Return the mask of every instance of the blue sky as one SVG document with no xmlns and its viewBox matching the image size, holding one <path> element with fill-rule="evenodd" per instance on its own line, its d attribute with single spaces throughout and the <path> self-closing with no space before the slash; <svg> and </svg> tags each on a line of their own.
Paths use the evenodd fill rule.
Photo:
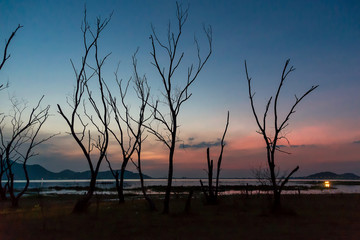
<svg viewBox="0 0 360 240">
<path fill-rule="evenodd" d="M 295 94 L 300 94 L 313 85 L 320 84 L 319 88 L 302 103 L 291 121 L 290 138 L 296 144 L 320 144 L 323 149 L 316 157 L 317 165 L 306 161 L 313 158 L 313 150 L 296 151 L 291 157 L 305 166 L 303 174 L 320 169 L 328 151 L 341 157 L 330 160 L 329 166 L 342 164 L 344 171 L 353 169 L 360 156 L 359 147 L 354 147 L 353 142 L 360 140 L 360 13 L 360 1 L 183 1 L 184 5 L 190 4 L 189 18 L 185 26 L 180 50 L 185 52 L 184 64 L 177 76 L 180 83 L 189 64 L 195 61 L 194 35 L 200 40 L 202 52 L 206 51 L 206 40 L 202 31 L 202 24 L 211 24 L 213 31 L 213 54 L 192 88 L 193 96 L 184 107 L 180 117 L 180 138 L 188 145 L 188 138 L 194 138 L 193 143 L 214 142 L 221 134 L 225 123 L 226 111 L 230 109 L 228 164 L 224 159 L 224 173 L 233 176 L 244 174 L 254 165 L 262 161 L 260 136 L 255 133 L 257 129 L 250 111 L 244 67 L 244 59 L 248 62 L 249 73 L 254 78 L 253 87 L 256 92 L 256 104 L 261 112 L 266 101 L 275 90 L 285 61 L 289 58 L 296 69 L 285 86 L 281 105 L 285 110 L 292 103 Z M 0 81 L 9 81 L 10 87 L 0 94 L 2 113 L 7 111 L 8 96 L 14 95 L 27 100 L 30 106 L 44 94 L 46 103 L 51 105 L 53 115 L 44 129 L 44 134 L 52 132 L 62 132 L 63 136 L 53 139 L 43 155 L 34 160 L 53 170 L 69 168 L 79 170 L 87 168 L 80 157 L 65 161 L 55 149 L 65 148 L 64 140 L 71 143 L 71 139 L 64 136 L 67 129 L 62 118 L 56 112 L 56 103 L 65 104 L 66 97 L 72 92 L 74 80 L 70 59 L 79 64 L 82 55 L 81 25 L 85 1 L 2 1 L 0 3 L 0 28 L 1 50 L 4 42 L 19 23 L 24 26 L 17 34 L 9 49 L 11 57 L 0 73 Z M 168 21 L 175 22 L 175 1 L 86 1 L 89 22 L 94 23 L 97 16 L 104 18 L 113 12 L 112 20 L 101 37 L 101 54 L 112 53 L 105 67 L 105 76 L 111 83 L 116 66 L 120 61 L 119 73 L 125 80 L 132 76 L 131 56 L 138 47 L 139 71 L 147 76 L 154 96 L 159 95 L 160 83 L 158 75 L 151 64 L 149 35 L 153 24 L 160 37 L 165 37 Z M 190 151 L 179 150 L 177 174 L 193 176 L 205 166 L 205 149 Z M 159 176 L 166 175 L 166 164 L 154 158 L 149 160 L 149 172 Z M 204 159 L 189 163 L 184 160 L 185 156 L 201 156 L 202 152 Z M 348 146 L 351 150 L 344 147 L 331 151 L 336 144 Z M 251 153 L 253 146 L 257 146 L 258 151 Z M 163 152 L 163 147 L 157 146 L 158 152 Z M 248 148 L 236 147 L 248 144 Z M 345 149 L 352 154 L 344 154 Z M 313 136 L 314 129 L 319 132 Z"/>
</svg>

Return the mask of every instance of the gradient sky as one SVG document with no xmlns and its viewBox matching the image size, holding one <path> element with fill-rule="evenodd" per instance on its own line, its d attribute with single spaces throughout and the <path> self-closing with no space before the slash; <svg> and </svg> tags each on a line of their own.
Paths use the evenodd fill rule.
<svg viewBox="0 0 360 240">
<path fill-rule="evenodd" d="M 294 94 L 301 94 L 313 85 L 321 85 L 299 105 L 286 132 L 292 146 L 286 146 L 291 155 L 278 154 L 280 169 L 287 172 L 299 164 L 298 177 L 319 171 L 352 172 L 360 175 L 360 1 L 183 1 L 185 5 L 190 4 L 189 18 L 185 25 L 180 49 L 185 51 L 185 60 L 177 77 L 180 82 L 189 63 L 197 61 L 193 57 L 196 50 L 193 39 L 195 34 L 201 43 L 201 50 L 206 51 L 206 41 L 202 29 L 202 24 L 211 24 L 213 31 L 213 54 L 191 89 L 193 96 L 183 107 L 180 116 L 180 138 L 189 148 L 177 148 L 175 159 L 175 176 L 205 177 L 206 159 L 206 146 L 215 145 L 211 149 L 215 161 L 219 150 L 216 145 L 225 127 L 226 111 L 230 110 L 230 123 L 224 155 L 222 177 L 242 177 L 251 176 L 251 169 L 266 165 L 264 144 L 261 136 L 256 133 L 257 128 L 250 108 L 244 64 L 247 59 L 249 73 L 253 78 L 253 88 L 256 93 L 255 101 L 260 115 L 266 102 L 276 89 L 284 63 L 289 57 L 296 70 L 289 77 L 280 100 L 283 114 L 294 101 Z M 45 95 L 44 105 L 50 103 L 52 115 L 43 130 L 42 134 L 63 133 L 39 148 L 40 156 L 32 159 L 32 163 L 38 163 L 53 171 L 59 171 L 64 169 L 87 170 L 87 166 L 74 141 L 65 133 L 68 129 L 64 121 L 56 111 L 56 104 L 66 105 L 66 96 L 71 95 L 75 81 L 70 59 L 79 64 L 83 49 L 80 29 L 85 1 L 66 1 L 1 0 L 0 5 L 0 48 L 19 23 L 24 26 L 17 34 L 9 48 L 10 58 L 0 73 L 1 82 L 8 81 L 11 86 L 0 94 L 1 112 L 8 112 L 9 96 L 26 99 L 31 107 L 42 95 Z M 139 71 L 147 76 L 155 99 L 161 89 L 160 79 L 150 61 L 151 43 L 149 39 L 152 23 L 160 37 L 165 37 L 168 21 L 175 22 L 176 1 L 86 1 L 89 22 L 94 23 L 97 16 L 107 17 L 113 10 L 113 17 L 100 39 L 101 54 L 112 53 L 104 69 L 107 83 L 114 82 L 113 72 L 120 61 L 119 75 L 126 80 L 132 76 L 131 57 L 138 46 Z M 162 177 L 167 175 L 166 149 L 159 143 L 149 139 L 144 148 L 144 172 L 155 177 Z M 115 144 L 110 149 L 116 167 L 121 166 L 115 156 L 119 151 Z"/>
</svg>

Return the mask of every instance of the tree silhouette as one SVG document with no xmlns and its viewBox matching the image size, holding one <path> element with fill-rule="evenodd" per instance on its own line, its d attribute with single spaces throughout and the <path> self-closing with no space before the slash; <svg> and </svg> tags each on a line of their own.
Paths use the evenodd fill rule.
<svg viewBox="0 0 360 240">
<path fill-rule="evenodd" d="M 120 104 L 118 104 L 117 98 L 111 94 L 111 92 L 108 88 L 109 98 L 109 102 L 115 117 L 117 132 L 115 132 L 115 129 L 109 128 L 110 133 L 111 132 L 121 149 L 122 161 L 120 172 L 113 169 L 107 155 L 106 159 L 109 165 L 110 170 L 116 181 L 116 187 L 119 199 L 119 203 L 123 203 L 125 201 L 123 192 L 124 184 L 124 174 L 128 163 L 135 152 L 138 152 L 138 156 L 140 156 L 141 146 L 143 139 L 142 138 L 142 134 L 144 130 L 144 124 L 150 117 L 145 117 L 145 111 L 148 104 L 150 93 L 150 89 L 145 76 L 140 77 L 138 73 L 137 66 L 136 52 L 132 57 L 132 61 L 134 70 L 134 81 L 129 80 L 124 88 L 120 79 L 119 81 L 117 73 L 116 71 L 115 75 L 120 95 Z M 136 94 L 141 103 L 140 104 L 137 118 L 132 117 L 130 113 L 130 107 L 125 100 L 130 82 L 133 82 Z M 141 177 L 143 177 L 140 170 Z"/>
<path fill-rule="evenodd" d="M 281 205 L 281 193 L 285 185 L 288 181 L 291 176 L 300 168 L 297 166 L 285 177 L 277 178 L 276 169 L 276 151 L 287 153 L 279 148 L 278 144 L 279 140 L 283 139 L 289 142 L 285 135 L 286 134 L 282 134 L 284 129 L 289 125 L 289 120 L 292 114 L 295 113 L 295 108 L 304 98 L 318 87 L 319 85 L 313 86 L 300 97 L 295 96 L 295 101 L 288 112 L 285 117 L 281 122 L 279 119 L 278 112 L 278 108 L 279 96 L 284 83 L 288 75 L 296 69 L 291 66 L 288 70 L 288 65 L 290 61 L 289 58 L 285 64 L 282 73 L 280 82 L 276 92 L 273 106 L 274 122 L 274 136 L 269 135 L 271 134 L 267 128 L 267 117 L 268 113 L 273 97 L 270 97 L 267 102 L 263 118 L 261 123 L 259 118 L 256 112 L 253 99 L 255 94 L 252 92 L 251 85 L 251 79 L 248 74 L 248 71 L 246 61 L 245 62 L 245 68 L 248 85 L 248 90 L 252 111 L 259 129 L 258 133 L 262 135 L 266 145 L 267 159 L 273 191 L 274 203 L 274 210 L 280 209 Z"/>
<path fill-rule="evenodd" d="M 8 186 L 8 180 L 4 186 L 3 185 L 3 176 L 5 176 L 6 172 L 6 167 L 5 154 L 5 150 L 1 144 L 0 149 L 0 201 L 8 200 L 6 194 Z M 3 117 L 0 122 L 0 126 L 1 126 L 3 122 Z"/>
<path fill-rule="evenodd" d="M 207 192 L 203 184 L 202 180 L 200 180 L 200 183 L 202 188 L 208 204 L 216 204 L 218 201 L 219 183 L 221 167 L 223 152 L 225 146 L 225 142 L 224 141 L 227 131 L 229 123 L 229 111 L 227 115 L 227 120 L 224 132 L 221 141 L 220 146 L 221 144 L 221 148 L 219 156 L 217 163 L 216 180 L 215 185 L 215 189 L 214 191 L 213 184 L 213 160 L 210 160 L 210 149 L 208 146 L 207 151 L 207 164 L 208 168 L 207 172 L 208 176 L 208 188 Z"/>
<path fill-rule="evenodd" d="M 102 68 L 105 61 L 109 54 L 101 59 L 98 54 L 98 40 L 101 33 L 110 21 L 111 16 L 103 20 L 97 18 L 95 32 L 91 29 L 86 17 L 86 10 L 85 8 L 82 28 L 84 49 L 79 72 L 75 67 L 73 62 L 71 61 L 75 74 L 76 80 L 76 84 L 72 98 L 67 100 L 72 111 L 69 115 L 65 114 L 61 106 L 58 103 L 58 112 L 63 117 L 70 129 L 70 133 L 80 148 L 88 164 L 91 173 L 90 184 L 86 194 L 78 200 L 74 207 L 73 212 L 78 213 L 86 211 L 95 190 L 97 176 L 102 162 L 105 157 L 107 151 L 109 139 L 109 132 L 108 127 L 110 119 L 108 106 L 105 94 L 105 82 L 102 73 Z M 89 80 L 96 78 L 98 93 L 100 100 L 96 102 L 95 96 L 89 88 Z M 94 55 L 93 61 L 95 62 L 95 67 L 90 66 L 88 58 L 91 51 Z M 87 110 L 85 104 L 85 98 L 84 94 L 87 94 L 87 99 L 91 106 L 91 110 Z M 83 113 L 81 113 L 81 103 L 83 103 Z M 95 148 L 99 154 L 94 154 Z M 91 71 L 90 76 L 85 72 Z"/>
<path fill-rule="evenodd" d="M 136 149 L 137 156 L 137 160 L 136 162 L 131 159 L 133 163 L 137 169 L 139 174 L 141 187 L 142 192 L 145 199 L 148 202 L 150 210 L 152 211 L 156 211 L 157 209 L 154 203 L 151 198 L 147 195 L 146 190 L 144 183 L 144 180 L 141 165 L 141 157 L 142 143 L 145 139 L 147 137 L 143 138 L 142 136 L 143 132 L 141 132 L 139 138 L 138 143 Z"/>
<path fill-rule="evenodd" d="M 38 154 L 34 152 L 34 148 L 56 135 L 54 135 L 38 140 L 38 136 L 41 128 L 48 118 L 50 106 L 48 105 L 42 110 L 40 106 L 43 96 L 27 117 L 24 117 L 26 108 L 24 103 L 23 105 L 15 99 L 11 99 L 12 105 L 12 113 L 7 117 L 11 120 L 6 121 L 5 115 L 0 121 L 0 135 L 1 145 L 0 149 L 2 159 L 1 166 L 2 170 L 6 173 L 7 182 L 5 187 L 3 189 L 1 182 L 0 182 L 2 193 L 2 199 L 6 199 L 5 191 L 7 190 L 10 196 L 10 199 L 13 207 L 18 207 L 19 200 L 27 190 L 29 185 L 29 178 L 27 170 L 27 161 Z M 13 170 L 14 163 L 20 163 L 22 166 L 26 180 L 24 188 L 18 192 L 14 190 L 14 181 L 15 177 Z M 6 122 L 8 122 L 10 126 L 9 130 L 5 128 Z"/>
<path fill-rule="evenodd" d="M 5 155 L 5 151 L 6 150 L 1 147 L 0 148 L 0 200 L 5 200 L 7 199 L 6 195 L 7 183 L 3 188 L 2 182 L 2 178 L 4 175 L 6 171 Z M 23 27 L 19 24 L 15 30 L 13 31 L 8 40 L 5 40 L 5 45 L 3 53 L 3 57 L 0 64 L 0 71 L 1 71 L 6 61 L 9 59 L 11 55 L 7 53 L 10 43 L 13 38 L 18 30 Z M 7 87 L 8 85 L 0 82 L 0 91 Z M 2 112 L 0 112 L 0 117 L 2 117 L 0 121 L 0 125 L 2 125 L 4 121 L 4 117 Z"/>
<path fill-rule="evenodd" d="M 37 146 L 43 143 L 57 134 L 38 140 L 39 132 L 43 125 L 49 117 L 49 104 L 43 110 L 40 105 L 44 96 L 42 96 L 35 107 L 30 112 L 28 116 L 26 116 L 26 104 L 19 102 L 16 98 L 11 98 L 12 109 L 9 115 L 0 114 L 1 117 L 0 122 L 0 193 L 0 200 L 7 200 L 7 196 L 6 193 L 8 192 L 13 207 L 18 207 L 19 200 L 27 190 L 30 182 L 27 170 L 27 164 L 29 159 L 39 154 L 33 151 Z M 18 191 L 14 189 L 14 179 L 16 178 L 13 169 L 15 163 L 20 163 L 22 167 L 26 180 L 24 188 Z M 8 48 L 12 40 L 19 29 L 23 27 L 19 24 L 15 30 L 13 31 L 8 40 L 6 40 L 2 59 L 0 63 L 0 69 L 1 71 L 5 63 L 11 56 L 8 52 Z M 2 90 L 8 86 L 0 82 L 0 90 Z M 6 176 L 6 182 L 3 187 L 3 176 Z"/>
<path fill-rule="evenodd" d="M 5 45 L 4 49 L 2 61 L 0 63 L 0 72 L 3 67 L 5 63 L 10 57 L 11 55 L 7 53 L 7 51 L 11 41 L 15 35 L 18 30 L 23 27 L 19 24 L 15 30 L 13 31 L 8 40 L 7 39 Z M 7 86 L 3 84 L 5 83 L 1 83 L 0 81 L 0 90 L 4 89 L 5 86 Z"/>
<path fill-rule="evenodd" d="M 174 86 L 174 74 L 177 70 L 184 56 L 184 51 L 179 56 L 178 52 L 181 35 L 182 35 L 183 27 L 188 17 L 188 8 L 184 9 L 177 2 L 177 9 L 176 14 L 178 27 L 177 32 L 172 32 L 170 24 L 167 33 L 167 40 L 163 42 L 159 39 L 155 31 L 155 29 L 152 25 L 152 33 L 150 36 L 152 47 L 151 55 L 153 59 L 152 63 L 155 67 L 160 76 L 162 84 L 164 88 L 162 94 L 164 99 L 156 101 L 156 103 L 149 105 L 152 109 L 154 120 L 158 123 L 158 127 L 150 126 L 148 127 L 149 131 L 153 135 L 169 149 L 169 163 L 167 184 L 164 201 L 164 206 L 163 213 L 169 213 L 169 205 L 173 174 L 173 161 L 177 139 L 178 121 L 178 117 L 182 104 L 188 100 L 192 94 L 188 92 L 190 87 L 193 83 L 209 58 L 212 52 L 212 32 L 211 27 L 205 28 L 204 29 L 209 45 L 209 51 L 204 59 L 201 58 L 200 53 L 200 49 L 198 41 L 195 39 L 197 49 L 198 63 L 195 68 L 193 64 L 188 67 L 186 83 L 184 87 Z M 158 61 L 160 60 L 158 47 L 163 50 L 168 59 L 167 65 L 163 65 Z M 159 104 L 163 105 L 168 109 L 167 113 L 161 110 Z"/>
</svg>

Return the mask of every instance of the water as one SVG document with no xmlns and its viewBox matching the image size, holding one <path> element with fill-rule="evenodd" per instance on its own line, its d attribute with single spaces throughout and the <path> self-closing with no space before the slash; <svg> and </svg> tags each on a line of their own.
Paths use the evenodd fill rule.
<svg viewBox="0 0 360 240">
<path fill-rule="evenodd" d="M 89 185 L 89 180 L 32 180 L 30 183 L 28 192 L 37 192 L 31 189 L 41 189 L 42 194 L 81 194 L 85 193 L 86 189 L 80 189 L 85 188 Z M 337 184 L 332 186 L 330 189 L 320 189 L 302 190 L 302 193 L 314 194 L 329 193 L 360 193 L 360 181 L 356 180 L 346 181 L 336 180 Z M 324 181 L 316 179 L 293 179 L 288 182 L 287 186 L 323 186 Z M 115 188 L 115 179 L 102 179 L 97 181 L 97 187 L 102 189 L 101 194 L 115 194 L 115 191 L 110 189 Z M 221 179 L 220 185 L 258 185 L 258 181 L 255 179 Z M 173 179 L 173 186 L 200 186 L 199 179 Z M 139 193 L 141 192 L 135 192 L 131 189 L 140 188 L 140 183 L 139 179 L 129 179 L 124 181 L 125 192 Z M 145 179 L 145 186 L 165 186 L 167 183 L 167 179 Z M 17 180 L 15 183 L 15 189 L 22 189 L 26 181 L 21 180 Z M 237 194 L 243 192 L 241 191 L 230 190 L 221 194 Z M 284 194 L 293 194 L 297 192 L 293 190 L 291 191 L 283 191 Z M 203 183 L 207 185 L 207 179 L 202 179 Z M 345 184 L 350 182 L 355 183 L 351 185 Z M 344 181 L 344 185 L 340 183 Z"/>
</svg>

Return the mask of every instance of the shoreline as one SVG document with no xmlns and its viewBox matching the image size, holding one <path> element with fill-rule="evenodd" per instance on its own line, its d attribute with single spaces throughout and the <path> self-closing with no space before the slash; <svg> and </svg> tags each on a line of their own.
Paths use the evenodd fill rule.
<svg viewBox="0 0 360 240">
<path fill-rule="evenodd" d="M 323 181 L 314 181 L 312 180 L 307 182 L 292 182 L 292 184 L 285 186 L 283 194 L 287 195 L 298 194 L 296 195 L 307 194 L 324 194 L 355 193 L 360 193 L 360 182 L 348 181 L 332 181 L 330 187 L 325 186 Z M 244 194 L 252 195 L 259 194 L 271 194 L 272 188 L 270 185 L 263 185 L 243 183 L 237 184 L 234 182 L 228 182 L 227 185 L 219 185 L 219 192 L 221 195 Z M 67 194 L 80 195 L 86 192 L 89 187 L 86 185 L 57 185 L 46 186 L 30 187 L 25 195 L 48 195 Z M 172 192 L 175 194 L 188 194 L 189 191 L 193 191 L 195 195 L 201 195 L 203 191 L 200 185 L 176 185 L 172 187 Z M 96 185 L 96 194 L 101 195 L 117 195 L 116 188 L 112 182 L 101 182 Z M 154 183 L 156 184 L 146 186 L 147 195 L 160 195 L 164 193 L 166 189 L 166 185 L 161 185 Z M 125 195 L 134 195 L 141 197 L 142 195 L 141 188 L 136 185 L 125 184 L 124 191 Z"/>
</svg>

